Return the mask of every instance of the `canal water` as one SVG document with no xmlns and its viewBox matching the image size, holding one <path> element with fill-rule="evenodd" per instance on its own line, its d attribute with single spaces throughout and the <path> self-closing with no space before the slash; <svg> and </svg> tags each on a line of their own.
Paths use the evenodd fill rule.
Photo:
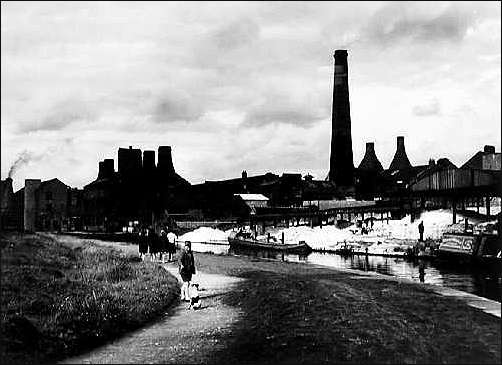
<svg viewBox="0 0 502 365">
<path fill-rule="evenodd" d="M 412 260 L 401 258 L 392 258 L 388 257 L 356 255 L 352 256 L 342 256 L 337 254 L 313 252 L 307 255 L 283 254 L 279 252 L 264 250 L 229 249 L 229 245 L 219 245 L 192 243 L 192 249 L 197 252 L 211 252 L 217 254 L 231 254 L 282 260 L 286 261 L 318 264 L 335 268 L 357 269 L 363 271 L 372 271 L 391 276 L 408 279 L 419 283 L 419 265 L 421 260 Z M 443 286 L 467 292 L 500 302 L 502 298 L 502 270 L 490 271 L 470 266 L 455 266 L 424 259 L 425 271 L 424 283 Z"/>
</svg>

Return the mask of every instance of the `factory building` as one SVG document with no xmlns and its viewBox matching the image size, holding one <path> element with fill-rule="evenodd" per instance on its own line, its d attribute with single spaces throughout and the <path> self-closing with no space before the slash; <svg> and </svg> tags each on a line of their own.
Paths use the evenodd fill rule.
<svg viewBox="0 0 502 365">
<path fill-rule="evenodd" d="M 479 151 L 473 156 L 465 163 L 460 168 L 466 168 L 480 170 L 486 170 L 501 171 L 501 153 L 495 153 L 495 147 L 490 145 L 485 145 L 483 151 Z"/>
<path fill-rule="evenodd" d="M 56 231 L 69 229 L 70 222 L 69 218 L 70 212 L 77 216 L 82 213 L 71 209 L 72 205 L 71 200 L 72 192 L 71 188 L 56 178 L 45 181 L 38 179 L 25 179 L 25 186 L 15 193 L 12 193 L 12 179 L 9 178 L 2 182 L 2 193 L 7 199 L 5 204 L 2 198 L 2 229 L 11 230 L 21 230 L 28 231 L 47 230 Z"/>
<path fill-rule="evenodd" d="M 106 159 L 100 162 L 97 179 L 85 186 L 83 190 L 83 214 L 82 225 L 85 230 L 94 231 L 114 231 L 119 230 L 130 221 L 139 221 L 147 225 L 155 225 L 166 212 L 181 211 L 186 209 L 188 198 L 187 194 L 190 183 L 176 173 L 172 160 L 172 151 L 170 146 L 159 146 L 157 164 L 155 160 L 155 151 L 151 150 L 142 151 L 129 145 L 129 148 L 118 148 L 117 171 L 114 170 L 114 159 Z"/>
</svg>

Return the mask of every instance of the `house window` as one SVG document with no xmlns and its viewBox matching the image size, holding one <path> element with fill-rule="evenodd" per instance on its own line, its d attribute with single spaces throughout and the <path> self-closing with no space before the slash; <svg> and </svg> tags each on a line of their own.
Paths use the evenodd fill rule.
<svg viewBox="0 0 502 365">
<path fill-rule="evenodd" d="M 51 191 L 47 191 L 45 194 L 46 201 L 47 200 L 52 200 L 53 196 L 52 197 L 52 193 Z"/>
</svg>

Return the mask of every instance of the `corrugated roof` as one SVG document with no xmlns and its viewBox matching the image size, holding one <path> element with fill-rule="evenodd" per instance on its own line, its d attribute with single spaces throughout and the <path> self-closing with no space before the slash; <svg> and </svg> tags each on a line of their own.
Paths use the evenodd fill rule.
<svg viewBox="0 0 502 365">
<path fill-rule="evenodd" d="M 269 199 L 263 195 L 261 194 L 234 194 L 234 196 L 238 196 L 242 199 L 246 201 L 268 201 Z"/>
</svg>

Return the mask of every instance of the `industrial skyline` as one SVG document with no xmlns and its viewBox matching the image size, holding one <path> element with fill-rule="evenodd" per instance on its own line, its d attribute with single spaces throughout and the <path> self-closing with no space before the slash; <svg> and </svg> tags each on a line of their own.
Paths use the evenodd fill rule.
<svg viewBox="0 0 502 365">
<path fill-rule="evenodd" d="M 25 178 L 60 178 L 69 185 L 81 187 L 96 178 L 98 162 L 106 158 L 115 158 L 118 147 L 131 145 L 146 151 L 160 145 L 171 145 L 177 171 L 192 183 L 236 177 L 244 169 L 251 175 L 269 171 L 309 173 L 322 180 L 328 174 L 329 166 L 334 49 L 348 49 L 353 165 L 358 166 L 364 155 L 366 142 L 375 142 L 374 149 L 384 168 L 388 168 L 394 155 L 396 136 L 405 136 L 407 154 L 412 164 L 426 164 L 429 158 L 446 157 L 458 165 L 487 143 L 500 150 L 500 3 L 243 3 L 205 3 L 194 5 L 186 3 L 2 3 L 2 49 L 1 175 L 4 180 L 16 159 L 20 162 L 14 177 L 15 189 L 22 187 Z"/>
</svg>

